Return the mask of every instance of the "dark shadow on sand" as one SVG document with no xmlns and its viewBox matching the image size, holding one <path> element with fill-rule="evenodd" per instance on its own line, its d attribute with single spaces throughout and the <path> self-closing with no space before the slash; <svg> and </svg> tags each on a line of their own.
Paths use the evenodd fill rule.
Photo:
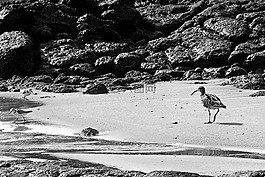
<svg viewBox="0 0 265 177">
<path fill-rule="evenodd" d="M 220 122 L 215 124 L 224 125 L 228 125 L 231 126 L 229 125 L 234 126 L 243 126 L 243 123 L 233 122 L 222 122 L 224 123 Z"/>
</svg>

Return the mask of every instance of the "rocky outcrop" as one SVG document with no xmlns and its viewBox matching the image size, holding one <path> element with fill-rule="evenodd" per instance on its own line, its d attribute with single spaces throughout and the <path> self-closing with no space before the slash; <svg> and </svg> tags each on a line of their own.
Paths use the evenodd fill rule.
<svg viewBox="0 0 265 177">
<path fill-rule="evenodd" d="M 264 17 L 265 6 L 263 1 L 214 1 L 202 0 L 196 1 L 186 0 L 182 1 L 168 0 L 97 0 L 93 1 L 87 0 L 33 0 L 3 3 L 0 9 L 0 30 L 2 38 L 0 38 L 2 54 L 0 56 L 1 72 L 0 77 L 9 79 L 14 75 L 18 75 L 22 77 L 44 75 L 51 77 L 50 82 L 44 84 L 52 84 L 62 73 L 66 79 L 62 84 L 69 84 L 74 87 L 84 87 L 86 82 L 92 83 L 102 79 L 109 85 L 123 86 L 134 81 L 139 81 L 139 77 L 129 80 L 125 78 L 127 72 L 134 71 L 151 74 L 147 77 L 153 81 L 179 79 L 199 79 L 231 77 L 239 75 L 245 75 L 250 72 L 259 74 L 263 74 L 265 67 L 264 57 L 265 43 Z M 119 78 L 110 78 L 106 79 L 104 74 L 113 73 Z M 202 73 L 192 72 L 198 67 L 202 69 Z M 12 66 L 23 61 L 22 65 Z M 11 54 L 16 50 L 20 54 Z M 236 62 L 238 67 L 232 67 Z M 146 77 L 141 77 L 145 82 Z"/>
<path fill-rule="evenodd" d="M 238 76 L 232 77 L 227 81 L 222 84 L 225 85 L 232 85 L 238 88 L 245 89 L 255 89 L 253 90 L 265 89 L 265 84 L 264 75 L 258 74 L 247 74 L 249 75 Z"/>
<path fill-rule="evenodd" d="M 70 39 L 60 39 L 62 40 L 57 40 L 42 44 L 40 49 L 42 53 L 41 52 L 41 57 L 43 61 L 56 68 L 61 68 L 65 69 L 72 66 L 73 65 L 81 63 L 88 63 L 93 64 L 96 60 L 96 55 L 92 52 L 86 49 L 85 46 L 80 46 Z"/>
<path fill-rule="evenodd" d="M 108 89 L 107 88 L 104 84 L 100 83 L 91 83 L 93 84 L 88 84 L 84 90 L 83 93 L 86 94 L 104 94 L 108 93 Z"/>
<path fill-rule="evenodd" d="M 25 33 L 21 31 L 12 31 L 10 32 L 4 32 L 4 33 L 0 35 L 0 78 L 9 78 L 13 76 L 14 75 L 25 74 L 29 74 L 33 72 L 37 63 L 36 55 L 36 51 L 34 51 L 34 45 L 32 39 Z"/>
</svg>

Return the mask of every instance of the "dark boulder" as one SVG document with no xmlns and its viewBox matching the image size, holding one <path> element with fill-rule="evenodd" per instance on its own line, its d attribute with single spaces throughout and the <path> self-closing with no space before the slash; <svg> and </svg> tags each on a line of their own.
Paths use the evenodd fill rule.
<svg viewBox="0 0 265 177">
<path fill-rule="evenodd" d="M 83 94 L 104 94 L 108 93 L 108 89 L 107 88 L 104 84 L 100 83 L 94 83 L 92 84 L 88 84 L 85 89 L 84 88 Z"/>
<path fill-rule="evenodd" d="M 5 78 L 11 77 L 14 75 L 26 75 L 32 73 L 35 69 L 36 64 L 39 62 L 34 49 L 34 45 L 32 40 L 26 33 L 19 31 L 13 31 L 11 32 L 6 32 L 0 35 L 0 77 Z"/>
<path fill-rule="evenodd" d="M 94 136 L 95 136 L 99 135 L 99 131 L 93 128 L 89 127 L 88 128 L 84 128 L 81 132 L 81 135 L 89 137 Z"/>
<path fill-rule="evenodd" d="M 85 46 L 81 46 L 75 43 L 73 40 L 69 39 L 63 39 L 59 40 L 54 40 L 47 43 L 45 43 L 41 45 L 41 57 L 43 61 L 56 68 L 67 68 L 75 64 L 82 63 L 88 63 L 93 64 L 96 60 L 96 55 L 92 52 L 86 49 Z"/>
</svg>

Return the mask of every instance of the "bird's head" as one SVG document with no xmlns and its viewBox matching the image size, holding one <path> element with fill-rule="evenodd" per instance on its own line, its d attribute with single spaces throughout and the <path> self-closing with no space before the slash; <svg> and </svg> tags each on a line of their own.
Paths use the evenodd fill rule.
<svg viewBox="0 0 265 177">
<path fill-rule="evenodd" d="M 196 90 L 191 93 L 191 95 L 192 95 L 198 91 L 200 91 L 202 96 L 205 92 L 205 88 L 202 86 L 201 86 Z"/>
<path fill-rule="evenodd" d="M 16 111 L 16 109 L 15 108 L 11 108 L 9 112 L 9 114 L 10 114 Z"/>
</svg>

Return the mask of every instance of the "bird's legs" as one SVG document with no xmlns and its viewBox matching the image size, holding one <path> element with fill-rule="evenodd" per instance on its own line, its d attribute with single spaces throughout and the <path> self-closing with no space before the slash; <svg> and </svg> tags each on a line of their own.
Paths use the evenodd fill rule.
<svg viewBox="0 0 265 177">
<path fill-rule="evenodd" d="M 204 124 L 211 124 L 213 122 L 210 121 L 211 115 L 210 109 L 208 109 L 209 117 L 209 121 Z"/>
<path fill-rule="evenodd" d="M 216 118 L 216 116 L 219 112 L 219 108 L 218 107 L 217 111 L 214 116 L 213 122 L 215 122 Z"/>
<path fill-rule="evenodd" d="M 15 123 L 16 123 L 19 118 L 19 116 L 17 116 L 17 118 L 12 122 Z M 24 116 L 22 116 L 23 120 L 23 122 L 26 122 L 26 120 Z"/>
</svg>

